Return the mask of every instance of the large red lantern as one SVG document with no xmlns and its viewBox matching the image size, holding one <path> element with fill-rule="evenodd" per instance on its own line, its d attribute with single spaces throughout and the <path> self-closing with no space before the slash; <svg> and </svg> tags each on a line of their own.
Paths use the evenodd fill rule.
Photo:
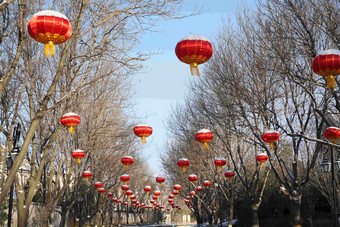
<svg viewBox="0 0 340 227">
<path fill-rule="evenodd" d="M 260 162 L 262 167 L 263 165 L 264 167 L 264 162 L 268 160 L 268 156 L 264 153 L 260 153 L 256 156 L 256 160 Z"/>
<path fill-rule="evenodd" d="M 189 160 L 185 158 L 182 158 L 178 160 L 177 165 L 182 168 L 182 171 L 183 173 L 186 172 L 186 166 L 187 168 L 190 164 Z"/>
<path fill-rule="evenodd" d="M 209 181 L 204 181 L 203 184 L 205 186 L 206 186 L 207 190 L 211 184 L 211 182 Z"/>
<path fill-rule="evenodd" d="M 130 182 L 130 176 L 127 174 L 123 174 L 122 176 L 121 174 L 120 180 L 124 182 L 125 186 L 129 180 Z"/>
<path fill-rule="evenodd" d="M 131 195 L 133 195 L 133 192 L 130 190 L 128 190 L 124 193 L 130 198 Z"/>
<path fill-rule="evenodd" d="M 156 178 L 156 182 L 160 184 L 160 187 L 164 181 L 165 183 L 165 177 L 161 176 L 157 176 Z"/>
<path fill-rule="evenodd" d="M 208 144 L 207 143 L 211 141 L 212 141 L 213 137 L 213 135 L 211 131 L 207 129 L 202 129 L 198 131 L 195 136 L 196 141 L 199 141 L 197 142 L 203 143 L 203 145 L 205 149 L 209 148 Z"/>
<path fill-rule="evenodd" d="M 194 197 L 195 193 L 196 195 L 195 191 L 190 191 L 191 198 L 192 197 Z"/>
<path fill-rule="evenodd" d="M 200 186 L 197 186 L 196 189 L 196 191 L 200 192 L 201 191 L 204 189 Z"/>
<path fill-rule="evenodd" d="M 177 43 L 175 50 L 176 55 L 180 61 L 181 61 L 187 64 L 190 64 L 191 74 L 200 76 L 199 72 L 198 65 L 207 62 L 211 57 L 213 53 L 213 49 L 211 44 L 208 39 L 202 36 L 198 35 L 189 35 L 185 37 L 181 40 L 181 41 Z"/>
<path fill-rule="evenodd" d="M 334 76 L 336 76 L 340 74 L 340 50 L 333 49 L 330 49 L 319 52 L 318 54 L 313 60 L 312 64 L 312 68 L 313 72 L 321 76 L 326 77 L 327 85 L 328 88 L 335 88 L 336 86 L 336 82 Z"/>
<path fill-rule="evenodd" d="M 95 185 L 94 183 L 95 188 L 99 189 L 100 188 L 104 185 L 100 182 L 95 182 Z"/>
<path fill-rule="evenodd" d="M 142 143 L 146 143 L 146 139 L 144 139 L 152 134 L 152 128 L 149 126 L 144 124 L 140 124 L 136 126 L 135 126 L 133 130 L 136 136 L 141 137 L 142 141 Z"/>
<path fill-rule="evenodd" d="M 174 190 L 173 189 L 172 194 L 176 196 L 178 193 L 179 195 L 179 191 L 178 190 Z"/>
<path fill-rule="evenodd" d="M 88 171 L 84 171 L 82 174 L 83 177 L 87 179 L 86 180 L 87 182 L 89 178 L 92 177 L 93 174 L 89 171 L 87 170 Z"/>
<path fill-rule="evenodd" d="M 169 199 L 173 199 L 174 197 L 174 195 L 169 195 L 168 197 Z"/>
<path fill-rule="evenodd" d="M 98 192 L 102 194 L 103 193 L 105 192 L 105 188 L 100 188 L 99 187 Z"/>
<path fill-rule="evenodd" d="M 181 185 L 177 184 L 173 186 L 173 189 L 179 191 L 181 189 Z"/>
<path fill-rule="evenodd" d="M 66 16 L 58 12 L 50 10 L 46 10 L 35 13 L 32 17 L 28 22 L 27 25 L 28 32 L 31 37 L 38 42 L 45 44 L 45 48 L 44 55 L 47 57 L 55 55 L 55 46 L 53 45 L 65 43 L 72 35 L 72 26 L 70 22 Z"/>
<path fill-rule="evenodd" d="M 126 206 L 128 206 L 128 202 L 126 202 L 122 203 Z"/>
<path fill-rule="evenodd" d="M 188 205 L 190 201 L 189 200 L 185 200 L 185 204 Z"/>
<path fill-rule="evenodd" d="M 136 195 L 131 195 L 130 198 L 132 200 L 136 199 Z"/>
<path fill-rule="evenodd" d="M 145 185 L 144 190 L 148 196 L 148 193 L 152 190 L 151 186 L 146 186 Z"/>
<path fill-rule="evenodd" d="M 130 156 L 124 156 L 121 160 L 122 164 L 125 165 L 126 169 L 129 169 L 129 166 L 133 164 L 134 163 L 134 159 Z"/>
<path fill-rule="evenodd" d="M 81 159 L 85 157 L 85 152 L 82 150 L 79 149 L 72 152 L 72 157 L 76 159 L 77 161 L 77 163 L 81 163 Z"/>
<path fill-rule="evenodd" d="M 272 130 L 268 130 L 266 131 L 265 131 L 261 137 L 263 141 L 270 144 L 271 149 L 275 149 L 275 143 L 279 140 L 280 136 L 280 134 L 276 131 Z"/>
<path fill-rule="evenodd" d="M 60 122 L 63 126 L 69 127 L 69 132 L 71 133 L 75 133 L 75 131 L 73 127 L 77 126 L 81 121 L 80 116 L 74 113 L 70 112 L 65 114 L 61 117 Z"/>
<path fill-rule="evenodd" d="M 126 194 L 126 190 L 127 192 L 129 190 L 129 186 L 127 185 L 122 185 L 121 188 Z"/>
<path fill-rule="evenodd" d="M 193 182 L 197 181 L 198 177 L 194 174 L 192 174 L 188 176 L 188 180 L 193 183 Z"/>
<path fill-rule="evenodd" d="M 156 190 L 153 194 L 156 196 L 160 196 L 161 192 L 157 190 L 157 192 Z"/>
<path fill-rule="evenodd" d="M 221 172 L 222 171 L 222 167 L 225 165 L 226 165 L 226 159 L 223 158 L 223 157 L 219 157 L 214 159 L 214 164 L 219 167 L 219 171 Z"/>
<path fill-rule="evenodd" d="M 229 179 L 229 182 L 231 182 L 231 178 L 234 177 L 234 172 L 231 170 L 227 170 L 227 172 L 226 170 L 224 174 L 225 176 L 225 177 Z"/>
<path fill-rule="evenodd" d="M 324 132 L 324 135 L 326 139 L 330 140 L 333 144 L 337 144 L 337 139 L 339 139 L 340 137 L 340 129 L 336 127 L 331 127 L 327 128 Z"/>
</svg>

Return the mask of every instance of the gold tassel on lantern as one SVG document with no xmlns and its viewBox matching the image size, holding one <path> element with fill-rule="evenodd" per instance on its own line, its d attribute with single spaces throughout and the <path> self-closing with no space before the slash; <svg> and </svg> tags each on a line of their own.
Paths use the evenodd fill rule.
<svg viewBox="0 0 340 227">
<path fill-rule="evenodd" d="M 265 163 L 263 162 L 261 162 L 261 166 L 265 166 Z"/>
<path fill-rule="evenodd" d="M 274 143 L 270 143 L 270 145 L 271 149 L 275 149 L 276 147 Z"/>
<path fill-rule="evenodd" d="M 330 75 L 328 76 L 326 76 L 327 86 L 328 88 L 332 89 L 336 88 L 336 82 L 334 76 Z"/>
<path fill-rule="evenodd" d="M 81 159 L 77 158 L 77 163 L 80 164 L 81 163 Z"/>
<path fill-rule="evenodd" d="M 196 63 L 191 63 L 190 66 L 191 74 L 194 75 L 200 76 L 199 69 L 198 68 L 198 64 Z"/>
<path fill-rule="evenodd" d="M 219 166 L 219 172 L 223 171 L 222 170 L 222 166 Z"/>
<path fill-rule="evenodd" d="M 209 147 L 207 143 L 204 143 L 203 145 L 204 149 L 208 149 Z"/>
<path fill-rule="evenodd" d="M 50 57 L 50 56 L 54 57 L 55 55 L 55 46 L 52 41 L 49 41 L 49 42 L 45 44 L 45 48 L 44 53 L 45 57 Z"/>
<path fill-rule="evenodd" d="M 126 170 L 129 170 L 129 165 L 125 165 Z"/>
<path fill-rule="evenodd" d="M 182 172 L 185 173 L 186 171 L 185 167 L 182 167 Z"/>
<path fill-rule="evenodd" d="M 147 143 L 145 137 L 140 138 L 142 139 L 142 143 L 144 144 Z"/>
<path fill-rule="evenodd" d="M 88 182 L 88 178 L 86 178 L 86 182 Z"/>
<path fill-rule="evenodd" d="M 70 133 L 75 133 L 75 131 L 73 127 L 70 127 L 69 130 Z"/>
</svg>

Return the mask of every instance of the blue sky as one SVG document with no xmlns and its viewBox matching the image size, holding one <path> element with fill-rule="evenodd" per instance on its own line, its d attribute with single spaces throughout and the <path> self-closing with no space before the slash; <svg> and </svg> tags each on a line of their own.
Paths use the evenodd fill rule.
<svg viewBox="0 0 340 227">
<path fill-rule="evenodd" d="M 189 66 L 179 61 L 176 56 L 174 50 L 178 41 L 190 34 L 197 34 L 205 36 L 212 41 L 217 34 L 222 24 L 222 19 L 226 19 L 233 16 L 237 9 L 244 4 L 251 7 L 255 5 L 254 0 L 184 0 L 182 12 L 191 12 L 196 6 L 201 8 L 201 14 L 194 16 L 178 20 L 164 21 L 159 23 L 156 29 L 162 32 L 147 32 L 142 39 L 139 49 L 146 51 L 157 51 L 162 53 L 153 56 L 144 63 L 145 72 L 137 74 L 134 80 L 137 105 L 135 108 L 137 116 L 145 119 L 143 123 L 150 125 L 153 129 L 153 134 L 147 139 L 148 143 L 144 146 L 143 151 L 144 156 L 148 158 L 149 164 L 154 171 L 156 175 L 162 171 L 159 156 L 167 141 L 167 137 L 166 122 L 171 112 L 171 107 L 179 103 L 183 102 L 184 98 L 188 91 L 187 87 L 193 80 L 199 80 L 198 76 L 191 76 Z M 205 64 L 199 66 L 201 71 Z"/>
</svg>

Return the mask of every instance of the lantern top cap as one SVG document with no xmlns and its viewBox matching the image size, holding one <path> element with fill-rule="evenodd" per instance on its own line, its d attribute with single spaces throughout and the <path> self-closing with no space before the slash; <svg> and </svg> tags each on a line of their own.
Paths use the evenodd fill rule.
<svg viewBox="0 0 340 227">
<path fill-rule="evenodd" d="M 198 133 L 208 133 L 212 132 L 208 129 L 200 129 L 200 130 L 196 132 Z"/>
<path fill-rule="evenodd" d="M 153 192 L 158 193 L 158 192 L 161 193 L 159 192 L 161 191 L 157 190 Z"/>
<path fill-rule="evenodd" d="M 332 126 L 333 127 L 329 127 L 325 130 L 334 129 L 340 130 L 340 128 Z"/>
<path fill-rule="evenodd" d="M 42 16 L 52 16 L 59 17 L 64 19 L 69 20 L 65 15 L 59 12 L 52 10 L 43 10 L 41 11 L 40 11 L 32 15 L 34 16 L 31 17 Z"/>
<path fill-rule="evenodd" d="M 151 186 L 146 186 L 143 188 L 151 188 Z"/>
<path fill-rule="evenodd" d="M 103 184 L 100 182 L 95 182 L 95 184 Z"/>
<path fill-rule="evenodd" d="M 91 171 L 87 170 L 82 173 L 91 173 Z"/>
<path fill-rule="evenodd" d="M 165 176 L 158 176 L 155 178 L 165 178 Z"/>
<path fill-rule="evenodd" d="M 133 159 L 131 156 L 125 156 L 122 158 L 126 158 Z"/>
<path fill-rule="evenodd" d="M 206 180 L 207 181 L 203 181 L 205 182 L 203 183 L 208 182 L 210 183 L 210 181 Z"/>
<path fill-rule="evenodd" d="M 122 187 L 130 187 L 127 185 L 122 185 Z"/>
<path fill-rule="evenodd" d="M 151 127 L 149 125 L 145 124 L 139 124 L 134 127 Z"/>
<path fill-rule="evenodd" d="M 133 192 L 131 190 L 127 190 L 127 192 Z"/>
<path fill-rule="evenodd" d="M 65 114 L 61 117 L 77 116 L 79 117 L 79 115 L 75 113 L 71 112 Z"/>
<path fill-rule="evenodd" d="M 100 188 L 98 189 L 100 190 L 104 190 L 106 189 L 102 187 Z"/>
<path fill-rule="evenodd" d="M 227 160 L 225 158 L 221 157 L 216 157 L 215 160 Z"/>
<path fill-rule="evenodd" d="M 201 40 L 210 42 L 211 41 L 207 38 L 201 35 L 195 34 L 191 34 L 187 36 L 186 36 L 182 39 L 179 41 L 190 40 Z"/>
<path fill-rule="evenodd" d="M 129 176 L 129 174 L 123 174 L 120 176 Z"/>
<path fill-rule="evenodd" d="M 226 170 L 225 173 L 232 173 L 234 171 L 230 170 Z"/>
<path fill-rule="evenodd" d="M 187 177 L 198 177 L 194 174 L 191 174 Z"/>
<path fill-rule="evenodd" d="M 84 152 L 83 150 L 79 149 L 75 150 L 71 153 Z"/>
<path fill-rule="evenodd" d="M 265 156 L 263 155 L 267 156 L 267 154 L 262 152 L 263 153 L 260 153 L 256 156 Z"/>
<path fill-rule="evenodd" d="M 181 186 L 179 184 L 175 184 L 174 186 Z"/>
<path fill-rule="evenodd" d="M 332 55 L 330 54 L 336 55 L 340 55 L 340 50 L 334 49 L 328 49 L 326 50 L 320 51 L 316 56 L 316 57 L 320 55 Z"/>
<path fill-rule="evenodd" d="M 182 158 L 177 161 L 190 161 L 186 158 Z"/>
<path fill-rule="evenodd" d="M 275 130 L 268 130 L 264 131 L 264 134 L 274 133 L 278 133 L 279 135 L 279 132 Z"/>
</svg>

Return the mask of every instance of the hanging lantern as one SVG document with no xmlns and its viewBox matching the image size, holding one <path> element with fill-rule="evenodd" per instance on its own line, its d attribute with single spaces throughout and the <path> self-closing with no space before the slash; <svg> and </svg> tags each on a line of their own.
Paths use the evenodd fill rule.
<svg viewBox="0 0 340 227">
<path fill-rule="evenodd" d="M 185 204 L 188 205 L 190 201 L 189 200 L 185 200 Z"/>
<path fill-rule="evenodd" d="M 156 206 L 159 207 L 160 207 L 160 204 L 157 203 Z"/>
<path fill-rule="evenodd" d="M 263 165 L 264 167 L 264 162 L 268 160 L 268 156 L 264 153 L 261 153 L 256 156 L 256 160 L 260 162 L 262 167 Z"/>
<path fill-rule="evenodd" d="M 148 196 L 148 193 L 152 190 L 151 186 L 146 186 L 145 185 L 144 190 Z"/>
<path fill-rule="evenodd" d="M 226 165 L 226 159 L 223 158 L 223 157 L 219 157 L 214 159 L 214 164 L 219 167 L 219 171 L 221 172 L 222 171 L 222 167 L 225 165 Z"/>
<path fill-rule="evenodd" d="M 174 190 L 173 189 L 172 194 L 176 196 L 178 193 L 179 195 L 179 191 L 178 190 Z"/>
<path fill-rule="evenodd" d="M 160 206 L 160 209 L 165 209 L 165 206 Z"/>
<path fill-rule="evenodd" d="M 208 188 L 211 184 L 211 182 L 209 181 L 204 181 L 203 184 L 205 186 L 206 186 L 207 190 Z"/>
<path fill-rule="evenodd" d="M 121 203 L 120 199 L 119 201 L 118 199 L 116 203 L 118 204 Z"/>
<path fill-rule="evenodd" d="M 312 68 L 313 72 L 321 76 L 326 77 L 327 85 L 328 88 L 335 88 L 336 86 L 336 82 L 334 76 L 336 76 L 340 74 L 340 50 L 333 49 L 330 49 L 319 52 L 318 54 L 313 60 L 312 64 Z"/>
<path fill-rule="evenodd" d="M 124 205 L 127 206 L 128 206 L 128 202 L 124 202 Z"/>
<path fill-rule="evenodd" d="M 331 127 L 327 128 L 324 132 L 324 135 L 326 139 L 330 140 L 333 144 L 337 144 L 337 139 L 339 139 L 340 137 L 340 129 L 336 127 Z"/>
<path fill-rule="evenodd" d="M 170 208 L 167 208 L 167 211 L 170 211 Z"/>
<path fill-rule="evenodd" d="M 130 190 L 128 190 L 124 193 L 130 198 L 131 195 L 133 195 L 133 192 Z"/>
<path fill-rule="evenodd" d="M 153 201 L 154 200 L 157 200 L 158 198 L 158 197 L 154 195 L 155 196 L 152 196 Z"/>
<path fill-rule="evenodd" d="M 234 172 L 231 170 L 227 170 L 227 172 L 226 170 L 224 174 L 225 176 L 225 177 L 229 179 L 229 182 L 231 182 L 231 178 L 234 177 Z"/>
<path fill-rule="evenodd" d="M 110 191 L 107 195 L 108 198 L 112 197 L 113 195 Z"/>
<path fill-rule="evenodd" d="M 196 195 L 195 191 L 191 191 L 190 193 L 191 197 L 194 197 L 195 193 Z"/>
<path fill-rule="evenodd" d="M 66 16 L 58 12 L 51 10 L 43 10 L 45 11 L 40 11 L 34 14 L 27 24 L 28 34 L 36 41 L 45 44 L 45 49 L 44 54 L 46 57 L 55 56 L 55 45 L 61 44 L 67 41 L 71 37 L 72 33 L 72 26 L 70 22 Z"/>
<path fill-rule="evenodd" d="M 129 186 L 127 185 L 122 185 L 121 188 L 126 194 L 126 190 L 127 192 L 129 190 Z"/>
<path fill-rule="evenodd" d="M 171 203 L 174 201 L 171 199 L 169 199 L 168 202 Z"/>
<path fill-rule="evenodd" d="M 103 193 L 105 192 L 105 188 L 100 188 L 99 187 L 98 192 L 102 194 Z"/>
<path fill-rule="evenodd" d="M 72 157 L 76 159 L 78 164 L 81 163 L 81 159 L 85 157 L 85 152 L 82 150 L 79 149 L 72 152 Z"/>
<path fill-rule="evenodd" d="M 130 198 L 132 200 L 136 199 L 136 195 L 131 195 Z"/>
<path fill-rule="evenodd" d="M 153 204 L 156 202 L 154 200 L 150 200 L 150 203 Z"/>
<path fill-rule="evenodd" d="M 136 205 L 140 205 L 140 202 L 136 201 L 135 205 L 136 203 Z"/>
<path fill-rule="evenodd" d="M 146 143 L 146 139 L 145 138 L 151 135 L 153 130 L 152 129 L 150 126 L 144 124 L 140 124 L 136 126 L 135 126 L 133 130 L 136 136 L 141 137 L 143 145 L 144 144 Z"/>
<path fill-rule="evenodd" d="M 169 199 L 173 199 L 174 197 L 174 195 L 169 195 L 168 197 Z"/>
<path fill-rule="evenodd" d="M 116 197 L 111 200 L 116 203 L 117 203 L 118 199 Z"/>
<path fill-rule="evenodd" d="M 123 174 L 122 176 L 121 174 L 120 180 L 124 182 L 125 186 L 129 180 L 130 182 L 130 176 L 127 174 Z"/>
<path fill-rule="evenodd" d="M 131 202 L 132 203 L 136 205 L 136 202 L 138 202 L 134 199 L 132 199 Z M 131 195 L 130 198 L 131 200 Z"/>
<path fill-rule="evenodd" d="M 173 189 L 179 191 L 181 188 L 182 187 L 178 184 L 177 184 L 175 185 L 174 185 Z"/>
<path fill-rule="evenodd" d="M 185 158 L 182 158 L 178 160 L 177 165 L 182 168 L 182 171 L 183 173 L 186 172 L 186 166 L 187 168 L 190 164 L 189 160 Z"/>
<path fill-rule="evenodd" d="M 88 171 L 84 171 L 82 174 L 83 177 L 87 179 L 86 180 L 87 182 L 89 178 L 92 177 L 93 174 L 89 171 L 87 170 Z"/>
<path fill-rule="evenodd" d="M 134 159 L 130 156 L 124 156 L 121 160 L 122 164 L 125 165 L 126 169 L 129 169 L 129 166 L 133 164 L 134 163 Z"/>
<path fill-rule="evenodd" d="M 145 207 L 145 204 L 143 203 L 139 204 L 142 206 L 140 207 Z"/>
<path fill-rule="evenodd" d="M 186 200 L 190 200 L 191 198 L 191 196 L 186 196 L 185 198 Z"/>
<path fill-rule="evenodd" d="M 95 188 L 99 189 L 100 188 L 104 185 L 100 182 L 95 182 L 95 185 L 94 183 Z"/>
<path fill-rule="evenodd" d="M 159 191 L 155 191 L 153 194 L 156 196 L 160 196 L 161 192 Z"/>
<path fill-rule="evenodd" d="M 179 210 L 181 210 L 181 207 L 176 208 Z"/>
<path fill-rule="evenodd" d="M 203 190 L 204 189 L 200 186 L 198 186 L 197 188 L 196 186 L 196 191 L 198 191 L 199 192 Z"/>
<path fill-rule="evenodd" d="M 211 141 L 212 141 L 213 137 L 213 135 L 211 131 L 207 129 L 202 129 L 198 131 L 195 136 L 196 141 L 199 141 L 197 142 L 203 143 L 203 145 L 205 149 L 209 148 L 208 144 L 207 143 Z"/>
<path fill-rule="evenodd" d="M 197 181 L 198 177 L 194 174 L 192 174 L 188 176 L 188 180 L 193 183 L 196 181 Z"/>
<path fill-rule="evenodd" d="M 268 130 L 264 132 L 261 138 L 262 138 L 263 141 L 270 144 L 271 149 L 275 149 L 275 143 L 279 140 L 280 136 L 280 134 L 276 131 L 272 130 Z"/>
<path fill-rule="evenodd" d="M 61 117 L 60 122 L 63 126 L 69 127 L 69 132 L 71 133 L 75 133 L 75 131 L 73 127 L 77 126 L 81 121 L 80 116 L 74 113 L 70 112 L 65 114 Z"/>
<path fill-rule="evenodd" d="M 165 177 L 161 176 L 157 176 L 159 177 L 156 177 L 156 182 L 160 184 L 160 187 L 164 181 L 165 183 Z"/>
<path fill-rule="evenodd" d="M 208 39 L 202 36 L 198 35 L 189 35 L 185 37 L 184 37 L 181 41 L 177 43 L 175 50 L 176 55 L 180 61 L 190 65 L 191 73 L 193 75 L 200 75 L 199 72 L 198 65 L 207 62 L 211 57 L 213 53 L 212 45 Z"/>
</svg>

